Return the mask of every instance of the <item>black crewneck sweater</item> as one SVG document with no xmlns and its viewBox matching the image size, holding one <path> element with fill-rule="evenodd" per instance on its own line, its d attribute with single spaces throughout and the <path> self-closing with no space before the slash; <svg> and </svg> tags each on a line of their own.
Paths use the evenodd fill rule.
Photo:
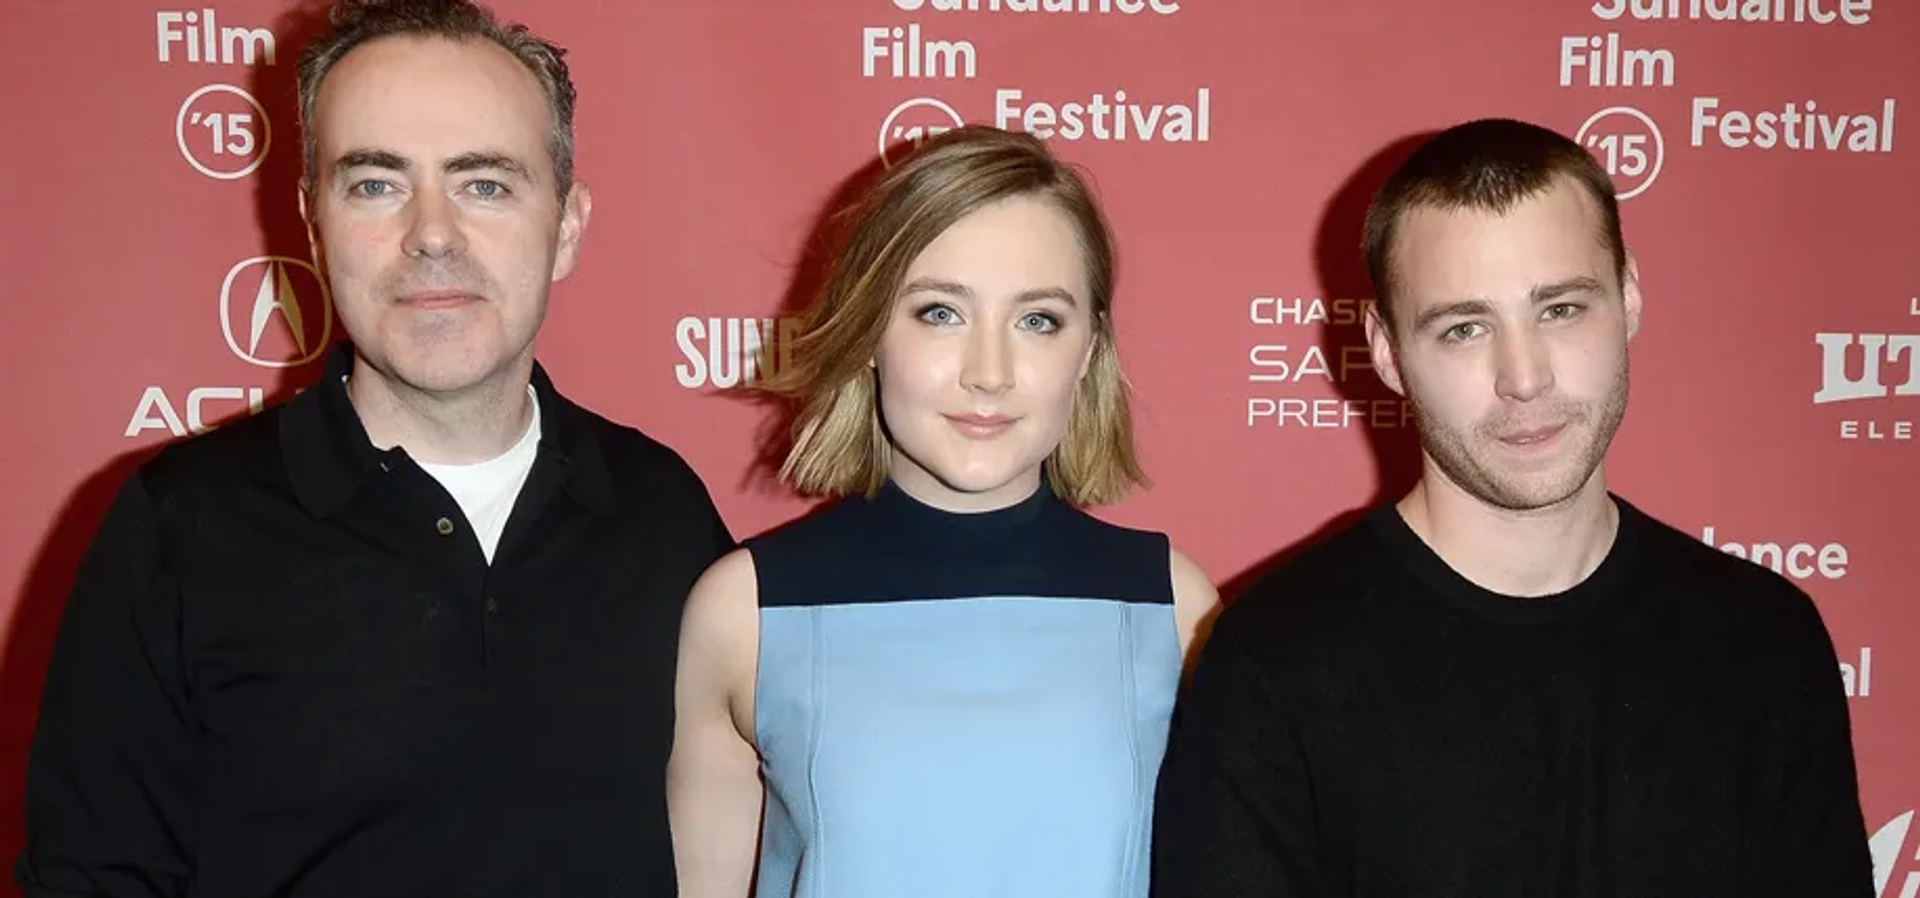
<svg viewBox="0 0 1920 898">
<path fill-rule="evenodd" d="M 1154 895 L 1164 898 L 1411 898 L 1419 895 L 1470 898 L 1756 898 L 1872 898 L 1871 869 L 1838 659 L 1815 605 L 1801 589 L 1770 570 L 1705 546 L 1615 497 L 1621 523 L 1610 553 L 1588 578 L 1563 594 L 1512 599 L 1479 588 L 1452 570 L 1386 505 L 1268 576 L 1221 614 L 1179 706 L 1156 800 Z"/>
</svg>

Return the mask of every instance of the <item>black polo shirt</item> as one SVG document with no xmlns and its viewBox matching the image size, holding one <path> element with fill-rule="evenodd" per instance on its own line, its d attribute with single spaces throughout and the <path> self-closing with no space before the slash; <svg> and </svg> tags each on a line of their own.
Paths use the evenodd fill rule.
<svg viewBox="0 0 1920 898">
<path fill-rule="evenodd" d="M 699 476 L 670 448 L 569 402 L 535 369 L 544 435 L 491 567 L 454 499 L 402 451 L 372 446 L 340 383 L 350 359 L 342 346 L 319 383 L 282 406 L 167 448 L 125 483 L 84 561 L 54 649 L 27 781 L 28 844 L 15 872 L 28 895 L 263 896 L 673 896 L 675 883 L 664 795 L 673 716 L 673 680 L 681 605 L 696 577 L 734 544 Z"/>
</svg>

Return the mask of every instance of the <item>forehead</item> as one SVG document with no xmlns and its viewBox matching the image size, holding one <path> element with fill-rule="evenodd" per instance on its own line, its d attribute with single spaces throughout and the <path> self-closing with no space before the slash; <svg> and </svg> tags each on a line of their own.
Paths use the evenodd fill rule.
<svg viewBox="0 0 1920 898">
<path fill-rule="evenodd" d="M 1486 210 L 1419 207 L 1409 211 L 1399 228 L 1392 260 L 1397 302 L 1452 302 L 1471 297 L 1490 299 L 1522 297 L 1535 285 L 1585 275 L 1610 283 L 1611 254 L 1604 242 L 1598 206 L 1571 182 L 1565 180 L 1501 213 Z"/>
<path fill-rule="evenodd" d="M 1081 293 L 1086 277 L 1086 260 L 1073 219 L 1052 202 L 1033 196 L 1014 196 L 985 205 L 963 216 L 929 243 L 910 266 L 909 276 L 933 274 L 971 282 L 1018 282 L 1023 288 L 1040 279 Z"/>
<path fill-rule="evenodd" d="M 440 158 L 482 149 L 536 157 L 523 159 L 530 166 L 544 161 L 529 150 L 545 147 L 551 115 L 538 79 L 514 56 L 489 40 L 397 36 L 372 39 L 348 52 L 324 78 L 314 99 L 315 138 L 323 153 L 360 149 L 385 149 L 411 157 Z"/>
</svg>

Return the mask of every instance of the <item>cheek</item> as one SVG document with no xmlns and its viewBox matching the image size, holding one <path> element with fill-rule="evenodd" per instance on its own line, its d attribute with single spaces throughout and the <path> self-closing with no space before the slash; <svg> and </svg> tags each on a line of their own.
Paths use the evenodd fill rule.
<svg viewBox="0 0 1920 898">
<path fill-rule="evenodd" d="M 1570 382 L 1565 385 L 1575 392 L 1595 394 L 1603 393 L 1610 388 L 1627 360 L 1625 339 L 1602 337 L 1564 348 L 1555 354 L 1554 362 L 1558 378 Z"/>
<path fill-rule="evenodd" d="M 464 249 L 461 265 L 474 277 L 507 297 L 522 299 L 543 294 L 552 284 L 553 259 L 552 246 L 533 223 L 504 215 L 469 212 L 462 225 Z"/>
<path fill-rule="evenodd" d="M 1030 397 L 1037 403 L 1065 414 L 1070 410 L 1080 379 L 1080 370 L 1086 347 L 1084 341 L 1052 341 L 1033 347 L 1033 351 L 1023 354 L 1019 377 Z"/>
<path fill-rule="evenodd" d="M 1403 382 L 1412 400 L 1439 420 L 1450 422 L 1472 421 L 1482 416 L 1484 410 L 1479 407 L 1482 403 L 1495 401 L 1489 373 L 1484 366 L 1468 357 L 1444 359 L 1403 359 L 1400 370 Z"/>
<path fill-rule="evenodd" d="M 877 373 L 882 411 L 887 414 L 911 413 L 932 407 L 957 380 L 957 358 L 941 341 L 930 339 L 905 327 L 893 327 L 883 337 L 878 354 Z"/>
<path fill-rule="evenodd" d="M 358 219 L 343 216 L 330 222 L 324 219 L 318 231 L 329 269 L 334 277 L 356 282 L 368 280 L 400 254 L 400 238 L 389 221 L 382 219 Z"/>
<path fill-rule="evenodd" d="M 467 231 L 468 248 L 482 261 L 500 260 L 516 262 L 516 268 L 546 274 L 546 266 L 541 263 L 549 263 L 557 248 L 557 236 L 551 232 L 551 226 L 528 217 L 474 213 L 470 216 Z"/>
</svg>

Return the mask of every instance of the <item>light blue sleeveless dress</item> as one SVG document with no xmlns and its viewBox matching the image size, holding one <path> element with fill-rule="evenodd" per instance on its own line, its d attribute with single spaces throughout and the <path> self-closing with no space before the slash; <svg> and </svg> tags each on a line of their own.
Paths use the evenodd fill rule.
<svg viewBox="0 0 1920 898">
<path fill-rule="evenodd" d="M 1109 525 L 1061 501 L 1045 486 L 1016 507 L 980 514 L 947 513 L 922 504 L 890 483 L 874 500 L 845 499 L 825 512 L 746 543 L 756 565 L 761 609 L 755 728 L 769 790 L 756 898 L 1135 898 L 1147 895 L 1153 793 L 1181 672 L 1166 536 Z"/>
</svg>

